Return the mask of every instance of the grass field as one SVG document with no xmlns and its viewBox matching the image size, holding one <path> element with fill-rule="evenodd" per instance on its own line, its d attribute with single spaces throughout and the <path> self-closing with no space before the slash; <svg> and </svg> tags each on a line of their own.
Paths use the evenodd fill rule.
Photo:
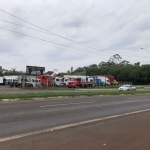
<svg viewBox="0 0 150 150">
<path fill-rule="evenodd" d="M 124 94 L 125 95 L 130 94 L 134 95 L 132 94 L 150 94 L 150 91 L 126 91 L 122 92 L 116 91 L 111 92 L 107 91 L 109 92 L 73 92 L 55 93 L 51 92 L 41 93 L 34 93 L 18 94 L 0 94 L 0 100 L 5 99 L 16 99 L 25 100 L 25 99 L 27 100 L 37 98 L 43 98 L 58 97 L 72 97 L 87 96 L 97 96 L 104 95 L 102 96 L 109 95 L 120 95 Z"/>
<path fill-rule="evenodd" d="M 44 86 L 46 87 L 34 87 L 36 88 L 30 87 L 24 87 L 24 89 L 47 89 L 62 90 L 73 90 L 76 88 L 70 88 L 63 86 L 48 87 Z M 94 89 L 117 89 L 122 85 L 113 85 L 109 86 L 96 86 L 92 88 Z M 150 89 L 150 85 L 135 85 L 137 89 L 141 89 L 148 88 L 149 87 Z"/>
</svg>

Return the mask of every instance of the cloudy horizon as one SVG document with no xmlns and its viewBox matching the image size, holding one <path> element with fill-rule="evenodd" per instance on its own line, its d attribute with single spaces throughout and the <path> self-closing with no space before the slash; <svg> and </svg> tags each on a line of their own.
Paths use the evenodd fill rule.
<svg viewBox="0 0 150 150">
<path fill-rule="evenodd" d="M 108 61 L 111 56 L 118 53 L 123 59 L 131 62 L 132 63 L 141 62 L 141 64 L 150 64 L 150 45 L 149 41 L 150 37 L 150 14 L 149 9 L 150 1 L 130 0 L 123 1 L 117 0 L 84 0 L 80 1 L 72 0 L 58 0 L 54 1 L 50 0 L 11 0 L 13 1 L 7 0 L 3 1 L 1 0 L 0 13 L 0 66 L 6 69 L 17 68 L 15 69 L 25 71 L 26 65 L 46 67 L 46 71 L 57 69 L 60 72 L 65 72 L 73 66 L 74 68 L 86 66 L 93 64 L 98 64 L 102 61 Z M 2 11 L 3 10 L 30 23 L 29 24 Z M 31 23 L 42 28 L 40 29 L 31 25 Z M 74 42 L 61 38 L 62 37 L 73 40 Z M 50 33 L 54 33 L 61 36 L 59 37 Z"/>
</svg>

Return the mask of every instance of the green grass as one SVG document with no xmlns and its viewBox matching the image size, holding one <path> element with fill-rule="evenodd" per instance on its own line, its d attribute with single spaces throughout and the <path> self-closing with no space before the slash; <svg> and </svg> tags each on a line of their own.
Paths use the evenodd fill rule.
<svg viewBox="0 0 150 150">
<path fill-rule="evenodd" d="M 70 88 L 63 86 L 48 87 L 44 86 L 46 87 L 42 87 L 41 86 L 37 87 L 33 87 L 35 88 L 31 87 L 24 87 L 24 89 L 36 89 L 43 90 L 41 89 L 47 90 L 45 89 L 49 90 L 47 89 L 56 90 L 73 90 L 76 88 Z M 115 86 L 112 85 L 110 86 L 97 86 L 92 88 L 95 89 L 117 89 L 122 85 L 113 85 Z M 137 89 L 143 89 L 147 87 L 150 87 L 150 85 L 135 85 Z M 89 89 L 88 87 L 87 89 Z"/>
<path fill-rule="evenodd" d="M 56 93 L 51 92 L 43 93 L 34 93 L 18 94 L 0 94 L 0 100 L 5 99 L 26 99 L 41 98 L 56 97 L 72 97 L 87 96 L 96 96 L 105 95 L 103 96 L 108 95 L 115 95 L 130 94 L 144 94 L 149 93 L 150 95 L 150 91 L 137 91 L 121 92 L 117 91 L 115 92 L 76 92 Z"/>
</svg>

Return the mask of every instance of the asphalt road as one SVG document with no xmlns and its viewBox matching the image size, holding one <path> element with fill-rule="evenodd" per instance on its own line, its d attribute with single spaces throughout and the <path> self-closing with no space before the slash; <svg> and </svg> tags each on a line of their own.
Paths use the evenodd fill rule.
<svg viewBox="0 0 150 150">
<path fill-rule="evenodd" d="M 150 124 L 150 111 L 148 110 L 146 112 L 130 113 L 135 111 L 144 110 L 150 108 L 150 95 L 146 94 L 145 95 L 113 96 L 91 97 L 76 98 L 56 99 L 49 100 L 49 99 L 33 101 L 2 102 L 0 102 L 0 150 L 23 150 L 27 149 L 46 150 L 52 149 L 53 150 L 57 149 L 70 150 L 76 150 L 106 149 L 115 150 L 119 149 L 123 150 L 127 149 L 130 150 L 149 150 L 150 148 L 150 140 L 149 136 L 150 130 L 149 126 Z M 84 122 L 82 125 L 69 127 L 63 125 L 78 123 Z M 101 118 L 105 118 L 98 121 L 92 121 L 89 123 L 85 124 L 85 121 L 96 119 L 100 119 Z M 45 130 L 55 127 L 60 127 L 60 126 L 65 128 L 61 130 L 57 130 L 61 128 L 56 128 L 56 130 Z M 41 131 L 37 135 L 36 131 Z M 123 115 L 127 113 L 130 114 Z"/>
</svg>

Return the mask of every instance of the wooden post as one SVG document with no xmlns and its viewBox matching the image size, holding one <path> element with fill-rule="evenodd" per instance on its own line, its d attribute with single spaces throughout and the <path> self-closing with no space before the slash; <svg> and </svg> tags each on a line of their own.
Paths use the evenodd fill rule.
<svg viewBox="0 0 150 150">
<path fill-rule="evenodd" d="M 22 76 L 22 88 L 24 88 L 25 84 L 25 78 L 26 77 Z"/>
</svg>

